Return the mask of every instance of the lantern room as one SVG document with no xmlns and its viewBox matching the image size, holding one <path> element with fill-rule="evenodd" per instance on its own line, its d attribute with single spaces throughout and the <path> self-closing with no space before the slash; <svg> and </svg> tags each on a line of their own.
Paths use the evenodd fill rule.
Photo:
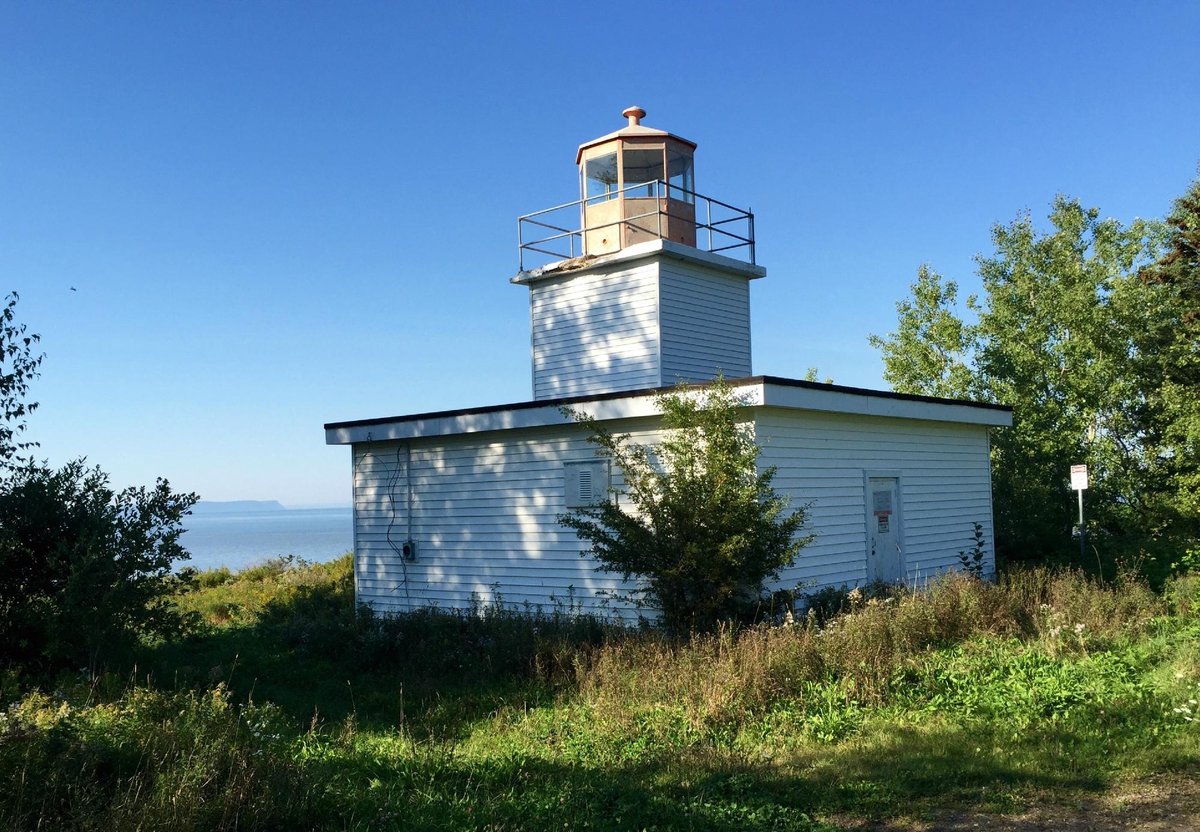
<svg viewBox="0 0 1200 832">
<path fill-rule="evenodd" d="M 694 247 L 696 243 L 696 197 L 694 185 L 693 158 L 696 145 L 689 140 L 640 124 L 646 113 L 641 107 L 629 107 L 621 114 L 628 119 L 628 125 L 620 130 L 581 145 L 576 158 L 580 173 L 583 220 L 583 254 L 593 256 L 610 253 L 653 239 L 662 239 Z"/>
</svg>

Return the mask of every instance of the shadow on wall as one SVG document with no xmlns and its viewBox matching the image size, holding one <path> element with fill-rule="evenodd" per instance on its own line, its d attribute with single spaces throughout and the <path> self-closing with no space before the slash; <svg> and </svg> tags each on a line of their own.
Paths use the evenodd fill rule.
<svg viewBox="0 0 1200 832">
<path fill-rule="evenodd" d="M 355 496 L 358 527 L 356 569 L 359 597 L 381 611 L 431 606 L 460 609 L 493 604 L 550 611 L 564 607 L 636 620 L 637 612 L 627 605 L 604 600 L 607 595 L 632 588 L 616 574 L 595 571 L 596 564 L 574 532 L 559 525 L 556 518 L 566 510 L 562 463 L 596 458 L 584 427 L 568 425 L 494 433 L 412 440 L 406 454 L 403 442 L 376 443 L 355 449 Z M 628 429 L 643 442 L 654 438 L 652 419 L 631 421 Z M 410 538 L 416 542 L 417 560 L 405 562 L 396 544 Z M 614 471 L 614 486 L 620 487 L 620 472 Z"/>
</svg>

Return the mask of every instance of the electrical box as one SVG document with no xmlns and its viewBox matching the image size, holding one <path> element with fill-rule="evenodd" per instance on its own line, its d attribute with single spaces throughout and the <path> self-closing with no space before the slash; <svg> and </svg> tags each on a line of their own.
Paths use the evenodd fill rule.
<svg viewBox="0 0 1200 832">
<path fill-rule="evenodd" d="M 417 558 L 417 545 L 415 540 L 409 539 L 402 544 L 401 553 L 404 560 L 409 561 L 415 561 Z"/>
</svg>

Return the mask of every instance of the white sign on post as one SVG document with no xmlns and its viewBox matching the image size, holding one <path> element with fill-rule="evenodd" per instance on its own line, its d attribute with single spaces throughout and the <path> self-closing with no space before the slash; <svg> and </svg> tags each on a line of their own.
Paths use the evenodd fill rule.
<svg viewBox="0 0 1200 832">
<path fill-rule="evenodd" d="M 1072 465 L 1070 473 L 1071 477 L 1071 489 L 1080 491 L 1088 489 L 1088 470 L 1086 465 Z"/>
</svg>

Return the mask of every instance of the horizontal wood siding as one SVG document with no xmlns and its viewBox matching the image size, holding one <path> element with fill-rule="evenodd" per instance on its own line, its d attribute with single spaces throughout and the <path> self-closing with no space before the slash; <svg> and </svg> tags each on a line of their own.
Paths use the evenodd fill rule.
<svg viewBox="0 0 1200 832">
<path fill-rule="evenodd" d="M 382 612 L 429 606 L 462 609 L 499 602 L 507 606 L 540 608 L 548 612 L 565 605 L 632 618 L 633 611 L 619 604 L 602 602 L 596 595 L 623 587 L 618 576 L 594 571 L 594 561 L 580 556 L 586 545 L 555 519 L 565 511 L 563 461 L 596 459 L 581 427 L 565 426 L 412 441 L 406 452 L 404 441 L 353 446 L 357 598 Z M 645 441 L 653 440 L 652 423 L 642 419 L 619 426 Z M 399 551 L 408 537 L 417 542 L 417 561 L 405 563 Z M 412 514 L 411 528 L 408 515 L 410 481 Z"/>
<path fill-rule="evenodd" d="M 895 472 L 899 477 L 901 527 L 908 581 L 917 582 L 959 565 L 958 553 L 973 546 L 973 522 L 982 522 L 987 543 L 987 571 L 994 571 L 994 559 L 988 439 L 985 427 L 958 424 L 765 408 L 758 413 L 757 434 L 763 449 L 761 465 L 777 467 L 775 488 L 790 497 L 793 506 L 809 504 L 811 530 L 817 532 L 816 540 L 802 551 L 795 565 L 780 575 L 779 587 L 857 585 L 867 581 L 867 543 L 864 472 Z"/>
<path fill-rule="evenodd" d="M 597 598 L 622 586 L 617 576 L 595 571 L 592 559 L 580 556 L 587 546 L 556 521 L 565 508 L 563 462 L 595 459 L 583 429 L 569 425 L 353 445 L 357 593 L 359 600 L 385 612 L 430 605 L 459 609 L 494 603 L 551 610 L 563 605 L 633 618 L 634 610 Z M 986 428 L 979 426 L 760 407 L 755 413 L 754 430 L 763 449 L 761 464 L 777 466 L 775 486 L 797 506 L 809 504 L 811 530 L 818 536 L 774 586 L 811 588 L 863 583 L 867 576 L 864 471 L 896 473 L 900 479 L 900 516 L 908 579 L 916 582 L 958 565 L 957 553 L 971 547 L 973 522 L 982 522 L 988 546 L 987 570 L 993 569 L 990 482 Z M 609 422 L 612 431 L 631 433 L 635 441 L 650 443 L 660 437 L 654 418 Z M 409 537 L 417 543 L 417 561 L 406 564 L 399 551 Z"/>
<path fill-rule="evenodd" d="M 660 287 L 660 320 L 662 344 L 663 384 L 674 384 L 677 380 L 694 381 L 708 380 L 722 372 L 728 379 L 751 375 L 749 283 L 745 277 L 730 275 L 694 264 L 664 261 L 661 268 Z"/>
<path fill-rule="evenodd" d="M 532 350 L 534 398 L 538 400 L 584 394 L 654 387 L 660 385 L 658 342 L 656 265 L 649 262 L 636 267 L 608 274 L 590 273 L 537 284 L 531 287 Z"/>
</svg>

